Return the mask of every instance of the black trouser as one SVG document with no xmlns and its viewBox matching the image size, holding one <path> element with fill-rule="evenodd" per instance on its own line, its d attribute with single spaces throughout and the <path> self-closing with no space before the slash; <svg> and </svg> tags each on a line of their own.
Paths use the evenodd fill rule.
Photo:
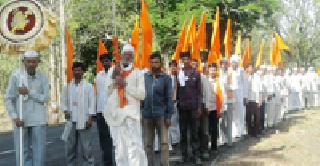
<svg viewBox="0 0 320 166">
<path fill-rule="evenodd" d="M 105 166 L 112 166 L 113 164 L 114 159 L 113 158 L 113 147 L 112 138 L 110 134 L 109 126 L 107 125 L 103 116 L 102 113 L 97 113 L 97 125 L 99 134 L 100 146 L 102 150 L 102 154 L 103 160 Z"/>
<path fill-rule="evenodd" d="M 246 107 L 246 122 L 248 131 L 248 135 L 256 137 L 259 132 L 260 128 L 260 111 L 256 102 L 248 102 L 247 106 Z"/>
<path fill-rule="evenodd" d="M 265 104 L 266 106 L 265 102 L 262 102 L 261 106 L 260 107 L 260 133 L 263 129 L 264 131 L 264 127 L 265 115 Z"/>
<path fill-rule="evenodd" d="M 219 132 L 218 126 L 219 122 L 218 124 L 219 118 L 218 120 L 217 111 L 215 110 L 211 110 L 213 111 L 209 111 L 209 132 L 211 136 L 211 150 L 217 150 L 217 144 Z"/>
<path fill-rule="evenodd" d="M 208 122 L 208 112 L 206 108 L 204 107 L 204 103 L 202 106 L 202 112 L 200 120 L 200 128 L 199 132 L 200 142 L 200 150 L 202 154 L 207 152 L 208 150 L 208 138 L 209 134 L 208 127 L 209 127 Z"/>
<path fill-rule="evenodd" d="M 188 129 L 190 132 L 190 142 L 192 149 L 193 157 L 197 158 L 201 156 L 199 156 L 200 150 L 199 129 L 200 123 L 199 118 L 196 118 L 196 111 L 194 110 L 187 110 L 179 109 L 180 132 L 181 136 L 181 152 L 183 157 L 188 157 Z"/>
</svg>

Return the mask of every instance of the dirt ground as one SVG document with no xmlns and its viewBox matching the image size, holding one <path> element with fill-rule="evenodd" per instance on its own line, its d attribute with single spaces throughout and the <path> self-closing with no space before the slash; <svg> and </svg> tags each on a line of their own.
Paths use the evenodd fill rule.
<svg viewBox="0 0 320 166">
<path fill-rule="evenodd" d="M 285 120 L 280 123 L 277 127 L 270 129 L 263 135 L 259 138 L 252 138 L 246 139 L 237 143 L 231 148 L 222 148 L 221 152 L 213 162 L 211 165 L 228 166 L 315 166 L 320 165 L 320 126 L 319 128 L 320 120 L 320 109 L 315 110 L 309 110 L 296 112 L 292 112 L 287 115 Z"/>
</svg>

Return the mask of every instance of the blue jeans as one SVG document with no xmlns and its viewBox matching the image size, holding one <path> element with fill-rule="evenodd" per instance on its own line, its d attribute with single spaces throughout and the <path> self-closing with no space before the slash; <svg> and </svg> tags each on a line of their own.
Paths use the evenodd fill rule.
<svg viewBox="0 0 320 166">
<path fill-rule="evenodd" d="M 24 127 L 23 130 L 24 158 L 24 166 L 44 166 L 45 164 L 45 155 L 46 149 L 45 151 L 46 139 L 46 127 L 44 126 L 35 126 L 33 127 Z M 20 157 L 20 144 L 19 140 L 20 136 L 20 129 L 15 127 L 14 132 L 14 141 L 16 153 L 16 165 L 18 166 L 19 165 Z"/>
</svg>

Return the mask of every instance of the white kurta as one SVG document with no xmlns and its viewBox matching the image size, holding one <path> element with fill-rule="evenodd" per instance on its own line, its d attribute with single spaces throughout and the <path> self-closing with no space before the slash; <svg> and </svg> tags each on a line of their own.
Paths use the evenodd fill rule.
<svg viewBox="0 0 320 166">
<path fill-rule="evenodd" d="M 169 139 L 171 144 L 176 144 L 180 142 L 180 134 L 179 119 L 178 114 L 177 105 L 175 102 L 174 106 L 174 110 L 173 114 L 171 118 L 171 126 L 169 128 Z M 176 100 L 176 92 L 177 84 L 176 86 L 177 81 L 175 77 L 171 75 L 172 82 L 172 86 L 174 91 L 173 99 Z"/>
<path fill-rule="evenodd" d="M 267 125 L 268 127 L 272 127 L 275 123 L 275 113 L 276 105 L 275 88 L 276 84 L 275 81 L 275 76 L 270 74 L 267 74 L 265 77 L 266 84 L 267 90 L 267 95 L 269 98 L 269 100 L 267 100 L 266 107 L 266 112 L 267 118 L 266 116 L 267 121 Z"/>
<path fill-rule="evenodd" d="M 147 166 L 147 159 L 143 148 L 142 139 L 142 133 L 140 119 L 141 115 L 140 108 L 140 101 L 145 98 L 145 92 L 144 77 L 143 72 L 137 69 L 134 69 L 125 80 L 127 84 L 125 88 L 125 95 L 128 101 L 128 105 L 123 108 L 119 108 L 119 101 L 118 92 L 116 88 L 114 88 L 113 83 L 112 74 L 115 68 L 111 68 L 108 73 L 108 77 L 106 83 L 106 93 L 108 97 L 107 102 L 108 108 L 107 106 L 104 112 L 104 116 L 106 120 L 110 127 L 111 134 L 114 142 L 115 148 L 115 161 L 118 166 Z M 130 65 L 126 68 L 122 67 L 122 70 L 128 71 L 132 69 L 132 65 Z"/>
<path fill-rule="evenodd" d="M 292 74 L 289 79 L 290 83 L 289 92 L 289 110 L 297 110 L 301 109 L 301 104 L 300 95 L 302 92 L 302 90 L 299 77 L 295 74 Z"/>
<path fill-rule="evenodd" d="M 246 96 L 249 102 L 261 103 L 260 102 L 260 76 L 256 75 L 258 74 L 252 74 L 254 75 L 250 75 L 246 78 L 248 78 L 247 85 L 247 92 L 246 90 L 247 94 L 244 96 Z"/>
<path fill-rule="evenodd" d="M 244 133 L 245 127 L 245 109 L 243 101 L 244 97 L 243 92 L 244 82 L 243 71 L 242 69 L 238 69 L 236 70 L 232 70 L 232 82 L 231 89 L 233 90 L 234 96 L 234 101 L 233 120 L 233 128 L 232 126 L 233 137 L 241 137 L 245 132 Z"/>
<path fill-rule="evenodd" d="M 95 107 L 95 101 L 94 90 L 92 84 L 88 83 L 87 81 L 83 80 L 77 85 L 75 84 L 73 79 L 73 81 L 66 86 L 64 87 L 62 96 L 61 97 L 61 110 L 65 112 L 69 112 L 71 116 L 71 120 L 72 122 L 76 122 L 76 129 L 85 129 L 87 120 L 88 122 L 89 115 L 93 115 L 96 114 Z"/>
<path fill-rule="evenodd" d="M 97 92 L 96 90 L 97 102 L 97 108 L 96 112 L 98 113 L 102 113 L 104 112 L 107 101 L 106 89 L 105 88 L 107 87 L 105 87 L 108 74 L 103 70 L 98 73 L 96 77 L 96 86 Z"/>
<path fill-rule="evenodd" d="M 284 100 L 283 99 L 281 93 L 282 89 L 284 88 L 283 81 L 282 77 L 280 75 L 276 75 L 278 76 L 275 76 L 275 117 L 274 122 L 275 124 L 280 122 L 282 119 L 284 113 L 282 109 L 280 108 L 282 108 L 282 104 L 284 103 L 280 102 Z"/>
</svg>

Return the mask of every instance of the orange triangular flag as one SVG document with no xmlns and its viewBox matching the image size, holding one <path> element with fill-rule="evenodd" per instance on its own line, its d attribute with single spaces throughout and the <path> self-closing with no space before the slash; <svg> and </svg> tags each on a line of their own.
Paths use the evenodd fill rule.
<svg viewBox="0 0 320 166">
<path fill-rule="evenodd" d="M 256 67 L 259 67 L 261 64 L 263 60 L 264 46 L 264 42 L 262 39 L 262 43 L 261 41 L 259 52 L 257 56 L 256 63 Z"/>
<path fill-rule="evenodd" d="M 66 34 L 66 38 L 67 54 L 67 83 L 70 83 L 72 80 L 73 75 L 72 71 L 73 61 L 73 46 L 71 37 L 69 32 L 66 28 L 65 32 Z"/>
<path fill-rule="evenodd" d="M 228 60 L 231 56 L 232 42 L 232 34 L 231 19 L 228 19 L 227 24 L 227 29 L 225 35 L 224 41 L 225 49 L 225 56 Z"/>
<path fill-rule="evenodd" d="M 184 21 L 184 23 L 181 30 L 179 39 L 177 43 L 176 50 L 172 58 L 172 60 L 176 60 L 178 62 L 180 58 L 180 53 L 182 50 L 184 46 L 185 36 L 186 36 L 185 33 L 185 28 L 186 24 Z"/>
<path fill-rule="evenodd" d="M 242 55 L 241 52 L 241 40 L 242 42 L 241 37 L 241 31 L 238 31 L 238 33 L 236 45 L 235 50 L 235 54 L 240 55 L 238 56 Z"/>
<path fill-rule="evenodd" d="M 220 86 L 220 82 L 219 77 L 216 81 L 216 104 L 217 114 L 220 115 L 222 111 L 223 103 L 223 99 L 222 90 Z"/>
<path fill-rule="evenodd" d="M 139 52 L 139 41 L 140 43 L 139 36 L 139 26 L 138 19 L 137 19 L 134 25 L 134 28 L 131 35 L 131 44 L 134 48 L 135 50 L 134 63 L 134 67 L 139 68 L 141 68 L 141 62 Z"/>
<path fill-rule="evenodd" d="M 96 64 L 96 73 L 98 73 L 104 69 L 103 65 L 100 61 L 100 59 L 101 55 L 105 54 L 109 53 L 108 52 L 104 44 L 104 43 L 101 38 L 99 38 L 98 45 L 97 55 Z"/>
<path fill-rule="evenodd" d="M 202 51 L 206 49 L 206 16 L 205 12 L 203 12 L 201 18 L 200 24 L 198 30 L 198 41 L 200 50 Z"/>
<path fill-rule="evenodd" d="M 210 53 L 209 54 L 208 59 L 208 63 L 219 63 L 220 57 L 221 59 L 220 48 L 220 16 L 219 7 L 217 7 L 216 12 L 215 21 L 213 22 L 214 30 L 212 34 L 211 45 Z"/>
<path fill-rule="evenodd" d="M 282 61 L 281 50 L 289 50 L 289 48 L 284 42 L 282 38 L 276 33 L 275 34 L 275 44 L 272 56 L 274 66 L 275 65 L 279 65 L 283 63 Z"/>
<path fill-rule="evenodd" d="M 289 50 L 289 48 L 284 42 L 282 38 L 276 33 L 275 32 L 276 41 L 277 45 L 280 50 L 284 49 L 285 50 Z"/>
<path fill-rule="evenodd" d="M 142 31 L 142 67 L 145 68 L 149 68 L 150 66 L 149 61 L 149 57 L 152 53 L 152 25 L 150 22 L 148 14 L 148 7 L 144 0 L 141 0 L 141 9 L 140 20 Z"/>
<path fill-rule="evenodd" d="M 195 32 L 196 24 L 196 20 L 193 14 L 192 17 L 192 18 L 189 25 L 186 38 L 185 39 L 183 51 L 189 51 L 189 47 L 193 45 L 192 44 L 195 39 L 196 31 Z"/>
<path fill-rule="evenodd" d="M 246 41 L 246 47 L 243 57 L 243 67 L 246 67 L 249 63 L 250 65 L 251 59 L 251 52 L 250 41 L 248 38 Z"/>
</svg>

